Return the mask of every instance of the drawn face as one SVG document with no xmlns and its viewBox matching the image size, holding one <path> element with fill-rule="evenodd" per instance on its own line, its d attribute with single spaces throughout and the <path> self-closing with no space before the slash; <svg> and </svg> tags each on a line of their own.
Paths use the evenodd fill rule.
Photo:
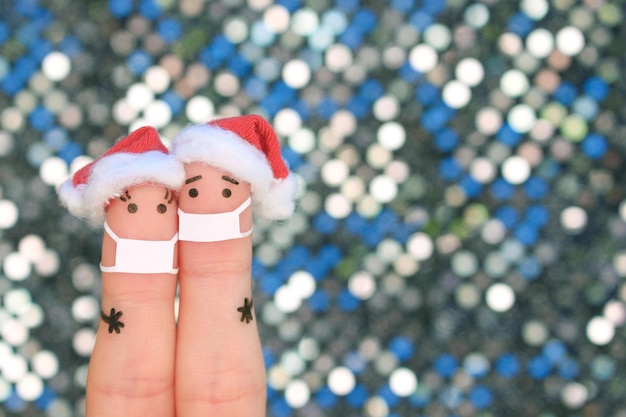
<svg viewBox="0 0 626 417">
<path fill-rule="evenodd" d="M 129 187 L 118 197 L 110 200 L 107 209 L 107 221 L 113 229 L 114 225 L 117 234 L 122 237 L 152 240 L 169 239 L 176 232 L 177 216 L 177 205 L 174 192 L 166 187 L 158 185 L 146 184 Z"/>
<path fill-rule="evenodd" d="M 227 172 L 215 167 L 200 163 L 186 164 L 186 181 L 180 191 L 179 200 L 180 208 L 186 213 L 209 214 L 220 213 L 234 210 L 250 196 L 250 187 L 248 183 L 240 181 Z"/>
</svg>

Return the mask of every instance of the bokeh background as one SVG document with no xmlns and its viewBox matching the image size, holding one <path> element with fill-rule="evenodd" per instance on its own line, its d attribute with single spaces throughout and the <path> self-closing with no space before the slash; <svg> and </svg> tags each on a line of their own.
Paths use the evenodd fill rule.
<svg viewBox="0 0 626 417">
<path fill-rule="evenodd" d="M 0 416 L 83 416 L 86 371 L 99 316 L 99 262 L 101 231 L 71 217 L 59 204 L 54 189 L 76 169 L 101 154 L 119 138 L 143 124 L 157 127 L 166 143 L 185 125 L 238 114 L 260 113 L 273 124 L 283 144 L 283 154 L 302 184 L 296 216 L 284 223 L 258 223 L 255 230 L 254 291 L 268 374 L 268 416 L 406 417 L 411 416 L 626 416 L 626 284 L 626 210 L 625 45 L 624 2 L 620 0 L 180 0 L 0 1 Z"/>
</svg>

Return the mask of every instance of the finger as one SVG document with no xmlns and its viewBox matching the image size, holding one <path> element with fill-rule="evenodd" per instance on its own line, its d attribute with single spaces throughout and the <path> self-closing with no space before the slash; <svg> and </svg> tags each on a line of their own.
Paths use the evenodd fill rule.
<svg viewBox="0 0 626 417">
<path fill-rule="evenodd" d="M 130 188 L 120 199 L 112 200 L 108 207 L 102 254 L 102 304 L 102 316 L 98 327 L 96 341 L 90 362 L 87 383 L 87 417 L 142 416 L 174 417 L 174 376 L 175 334 L 174 303 L 176 287 L 175 256 L 171 241 L 177 232 L 176 202 L 169 198 L 169 192 L 165 187 L 153 185 L 142 185 Z M 142 259 L 151 252 L 169 253 L 165 261 Z"/>
<path fill-rule="evenodd" d="M 203 164 L 189 164 L 186 169 L 187 179 L 196 179 L 182 188 L 179 200 L 181 237 L 180 248 L 180 306 L 179 310 L 176 361 L 176 395 L 177 415 L 184 417 L 209 416 L 264 416 L 266 391 L 264 362 L 254 313 L 251 280 L 252 243 L 250 235 L 243 236 L 252 226 L 252 215 L 249 207 L 231 216 L 232 224 L 223 216 L 217 234 L 224 236 L 231 234 L 233 238 L 216 242 L 182 241 L 194 234 L 192 228 L 203 229 L 200 218 L 186 216 L 185 214 L 227 213 L 242 207 L 251 194 L 247 183 L 235 183 L 223 178 L 227 173 Z M 234 230 L 228 230 L 227 224 L 234 226 Z"/>
</svg>

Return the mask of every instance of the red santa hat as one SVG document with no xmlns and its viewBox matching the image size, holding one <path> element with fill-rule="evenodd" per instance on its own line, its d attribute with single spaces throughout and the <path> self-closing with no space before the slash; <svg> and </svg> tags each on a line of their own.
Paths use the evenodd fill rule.
<svg viewBox="0 0 626 417">
<path fill-rule="evenodd" d="M 120 196 L 125 189 L 133 185 L 146 184 L 158 184 L 176 190 L 180 188 L 185 178 L 184 168 L 180 162 L 172 155 L 168 151 L 161 141 L 157 131 L 151 127 L 142 127 L 119 141 L 99 158 L 79 170 L 61 185 L 58 191 L 61 201 L 74 216 L 86 218 L 96 224 L 102 224 L 105 217 L 105 207 L 110 199 Z"/>
<path fill-rule="evenodd" d="M 252 198 L 255 210 L 260 217 L 271 220 L 285 219 L 292 215 L 295 207 L 294 198 L 296 191 L 296 181 L 282 157 L 276 133 L 267 121 L 258 115 L 246 115 L 215 120 L 205 124 L 186 127 L 173 139 L 171 152 L 183 163 L 200 162 L 223 169 L 237 178 L 250 184 Z"/>
</svg>

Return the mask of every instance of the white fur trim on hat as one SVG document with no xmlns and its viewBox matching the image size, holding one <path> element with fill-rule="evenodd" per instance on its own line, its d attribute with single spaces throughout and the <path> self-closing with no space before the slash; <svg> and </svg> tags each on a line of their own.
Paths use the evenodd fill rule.
<svg viewBox="0 0 626 417">
<path fill-rule="evenodd" d="M 296 182 L 292 173 L 286 178 L 278 180 L 273 177 L 273 173 L 266 157 L 261 151 L 231 131 L 212 125 L 205 124 L 188 126 L 184 129 L 173 139 L 171 152 L 183 163 L 201 162 L 225 170 L 237 178 L 250 184 L 252 199 L 258 214 L 263 218 L 273 220 L 284 219 L 290 216 L 294 210 L 293 198 L 296 190 Z"/>
<path fill-rule="evenodd" d="M 120 196 L 125 189 L 134 185 L 149 184 L 156 184 L 178 190 L 184 181 L 185 175 L 183 166 L 174 156 L 165 154 L 159 151 L 149 151 L 141 153 L 115 153 L 96 161 L 90 174 L 87 183 L 74 188 L 70 181 L 69 185 L 63 184 L 59 191 L 62 200 L 72 213 L 82 217 L 86 217 L 94 223 L 100 225 L 104 222 L 106 204 L 110 199 Z"/>
</svg>

